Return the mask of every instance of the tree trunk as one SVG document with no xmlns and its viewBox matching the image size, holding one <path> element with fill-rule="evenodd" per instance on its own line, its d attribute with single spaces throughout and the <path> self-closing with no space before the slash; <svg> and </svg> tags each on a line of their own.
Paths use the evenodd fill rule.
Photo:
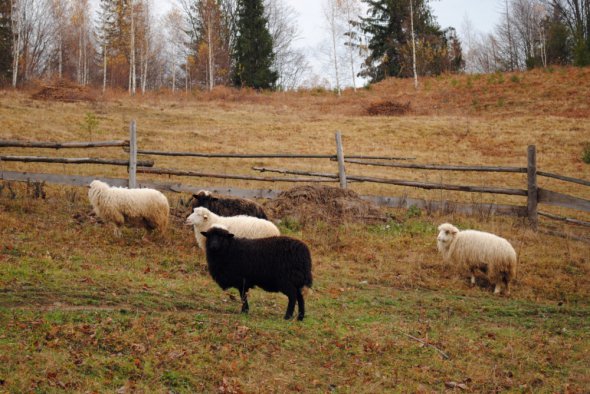
<svg viewBox="0 0 590 394">
<path fill-rule="evenodd" d="M 411 27 L 412 47 L 413 65 L 414 85 L 415 89 L 418 89 L 418 81 L 416 65 L 416 57 L 415 36 L 414 30 L 413 15 L 413 0 L 410 0 L 410 7 Z"/>
<path fill-rule="evenodd" d="M 106 90 L 107 72 L 107 50 L 106 43 L 103 47 L 103 82 L 102 93 L 104 94 Z"/>
<path fill-rule="evenodd" d="M 135 3 L 131 0 L 130 3 L 131 22 L 130 43 L 130 78 L 129 91 L 131 95 L 135 95 L 136 91 L 136 78 L 135 49 L 136 51 L 135 44 L 135 31 L 134 12 L 133 8 Z"/>
</svg>

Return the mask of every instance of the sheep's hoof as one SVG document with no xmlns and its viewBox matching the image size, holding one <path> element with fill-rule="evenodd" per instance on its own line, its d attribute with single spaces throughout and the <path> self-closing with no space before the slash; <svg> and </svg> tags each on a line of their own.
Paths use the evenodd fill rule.
<svg viewBox="0 0 590 394">
<path fill-rule="evenodd" d="M 298 322 L 299 321 L 302 321 L 304 319 L 304 315 L 299 314 L 297 317 Z"/>
<path fill-rule="evenodd" d="M 292 316 L 293 315 L 285 315 L 284 318 L 284 320 L 291 320 Z"/>
</svg>

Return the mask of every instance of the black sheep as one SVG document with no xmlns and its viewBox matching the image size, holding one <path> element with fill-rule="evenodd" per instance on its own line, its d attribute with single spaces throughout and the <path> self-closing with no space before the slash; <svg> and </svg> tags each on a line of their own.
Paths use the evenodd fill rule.
<svg viewBox="0 0 590 394">
<path fill-rule="evenodd" d="M 206 238 L 206 254 L 209 272 L 218 285 L 224 290 L 232 287 L 239 290 L 242 302 L 242 313 L 247 313 L 249 309 L 247 294 L 248 290 L 257 286 L 269 292 L 281 292 L 289 298 L 287 309 L 284 318 L 289 320 L 293 315 L 296 301 L 298 305 L 298 320 L 303 320 L 305 312 L 304 300 L 302 290 L 304 286 L 312 287 L 311 258 L 309 249 L 302 241 L 286 236 L 279 236 L 256 239 L 235 238 L 233 234 L 220 226 L 214 226 L 206 232 L 201 232 Z"/>
<path fill-rule="evenodd" d="M 195 207 L 204 207 L 216 214 L 222 216 L 229 216 L 246 215 L 268 220 L 267 216 L 264 211 L 261 205 L 253 201 L 241 198 L 236 198 L 217 196 L 212 195 L 209 191 L 202 190 L 197 193 L 192 195 L 190 202 L 191 206 L 191 213 Z"/>
</svg>

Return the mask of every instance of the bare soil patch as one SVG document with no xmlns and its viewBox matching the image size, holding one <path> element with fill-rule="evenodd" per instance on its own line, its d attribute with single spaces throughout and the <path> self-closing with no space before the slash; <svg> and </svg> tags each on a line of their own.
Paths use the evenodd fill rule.
<svg viewBox="0 0 590 394">
<path fill-rule="evenodd" d="M 271 217 L 279 219 L 290 218 L 296 220 L 303 225 L 320 221 L 333 224 L 340 224 L 346 222 L 368 223 L 385 221 L 387 217 L 376 205 L 364 200 L 354 191 L 335 187 L 312 185 L 306 185 L 295 187 L 283 192 L 276 198 L 265 203 L 265 209 Z"/>
</svg>

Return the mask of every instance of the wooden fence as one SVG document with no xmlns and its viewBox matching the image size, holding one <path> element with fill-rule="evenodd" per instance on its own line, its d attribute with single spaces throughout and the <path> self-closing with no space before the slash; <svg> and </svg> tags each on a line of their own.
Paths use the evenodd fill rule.
<svg viewBox="0 0 590 394">
<path fill-rule="evenodd" d="M 538 186 L 538 177 L 544 177 L 590 187 L 590 181 L 537 170 L 536 149 L 534 145 L 528 147 L 527 167 L 465 166 L 407 163 L 415 158 L 359 155 L 345 155 L 340 131 L 336 133 L 336 153 L 331 155 L 295 154 L 282 153 L 272 154 L 237 154 L 159 151 L 138 149 L 136 123 L 131 121 L 129 140 L 119 141 L 54 143 L 0 140 L 0 148 L 80 149 L 122 147 L 130 157 L 124 160 L 119 159 L 0 155 L 0 162 L 27 162 L 126 166 L 128 170 L 128 179 L 41 173 L 19 172 L 0 170 L 0 180 L 43 182 L 76 186 L 86 186 L 94 179 L 101 179 L 112 185 L 134 187 L 151 187 L 172 192 L 195 192 L 210 187 L 199 187 L 176 183 L 156 182 L 147 180 L 137 181 L 137 173 L 147 174 L 170 175 L 188 177 L 248 180 L 263 182 L 336 182 L 344 189 L 352 182 L 363 182 L 405 186 L 433 190 L 445 190 L 475 193 L 488 193 L 527 197 L 527 206 L 491 204 L 473 204 L 444 201 L 428 201 L 404 197 L 366 196 L 362 197 L 378 204 L 393 207 L 408 207 L 414 205 L 420 208 L 453 211 L 469 214 L 482 210 L 493 213 L 528 217 L 531 227 L 537 229 L 539 216 L 590 228 L 590 222 L 556 215 L 538 210 L 539 204 L 543 204 L 590 212 L 590 200 L 548 190 Z M 282 168 L 252 167 L 254 171 L 283 174 L 279 177 L 219 174 L 168 168 L 154 168 L 154 160 L 137 160 L 137 154 L 153 156 L 193 157 L 212 158 L 265 158 L 328 159 L 337 162 L 337 173 L 301 171 Z M 345 163 L 358 165 L 434 171 L 459 171 L 516 173 L 527 174 L 527 189 L 519 189 L 435 183 L 398 179 L 370 177 L 346 174 Z M 214 192 L 248 198 L 272 198 L 278 195 L 278 191 L 266 188 L 254 189 L 214 188 Z"/>
</svg>

